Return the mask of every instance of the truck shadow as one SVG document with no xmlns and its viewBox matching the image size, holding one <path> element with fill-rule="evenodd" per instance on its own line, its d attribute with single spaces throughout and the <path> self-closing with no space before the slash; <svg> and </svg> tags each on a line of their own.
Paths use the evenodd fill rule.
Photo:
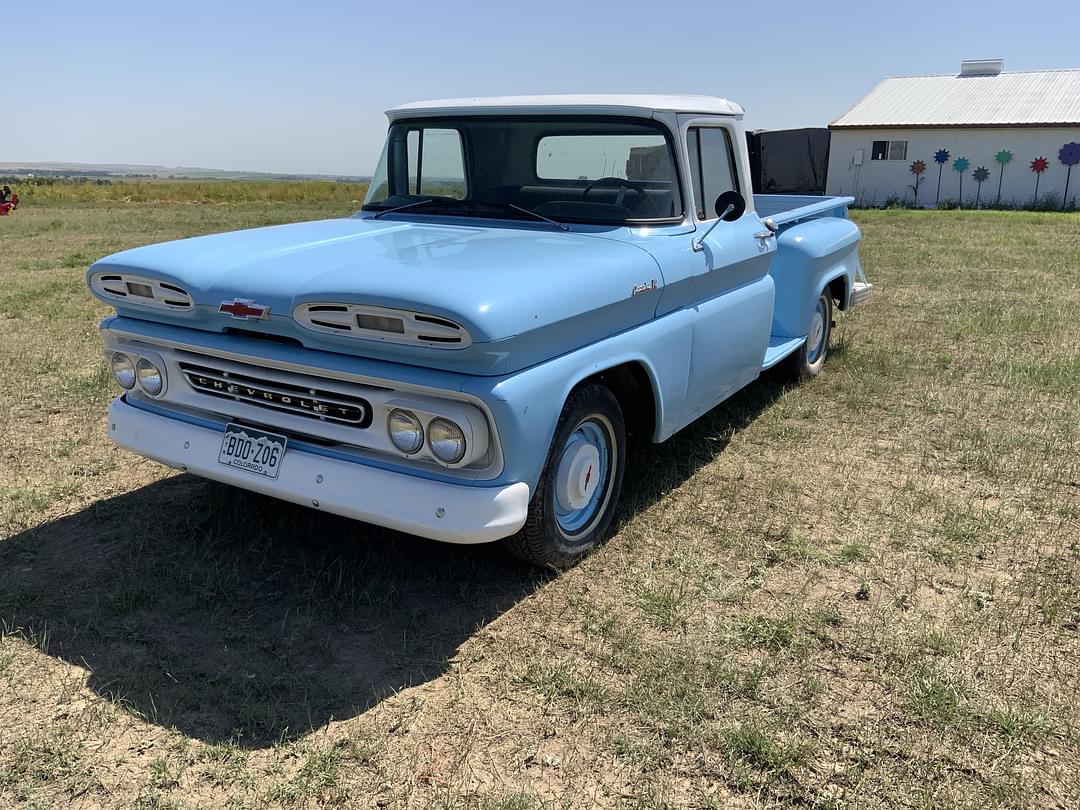
<svg viewBox="0 0 1080 810">
<path fill-rule="evenodd" d="M 393 692 L 444 673 L 463 642 L 547 582 L 549 576 L 516 563 L 497 544 L 466 547 L 438 544 L 296 507 L 182 474 L 97 503 L 81 511 L 0 541 L 0 630 L 21 633 L 51 655 L 87 670 L 87 686 L 153 722 L 208 742 L 231 741 L 254 749 L 303 735 L 333 719 L 344 719 L 365 711 Z M 662 447 L 645 447 L 627 475 L 630 494 L 619 520 L 631 520 L 633 509 L 656 500 L 722 451 L 732 433 L 748 423 L 782 391 L 780 384 L 765 379 L 737 395 Z"/>
</svg>

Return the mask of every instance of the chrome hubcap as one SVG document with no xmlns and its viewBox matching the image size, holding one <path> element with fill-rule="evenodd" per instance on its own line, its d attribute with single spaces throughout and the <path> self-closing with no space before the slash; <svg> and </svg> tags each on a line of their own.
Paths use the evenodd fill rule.
<svg viewBox="0 0 1080 810">
<path fill-rule="evenodd" d="M 565 534 L 579 534 L 587 531 L 602 512 L 607 499 L 612 457 L 610 431 L 603 417 L 590 417 L 582 422 L 567 439 L 560 455 L 554 483 L 554 510 L 557 523 Z"/>
</svg>

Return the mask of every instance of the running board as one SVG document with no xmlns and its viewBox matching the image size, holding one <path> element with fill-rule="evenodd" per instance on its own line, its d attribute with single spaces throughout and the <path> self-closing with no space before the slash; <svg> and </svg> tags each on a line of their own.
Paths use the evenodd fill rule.
<svg viewBox="0 0 1080 810">
<path fill-rule="evenodd" d="M 806 337 L 791 338 L 782 336 L 772 335 L 769 340 L 768 346 L 762 366 L 762 370 L 769 369 L 802 347 L 806 340 Z"/>
</svg>

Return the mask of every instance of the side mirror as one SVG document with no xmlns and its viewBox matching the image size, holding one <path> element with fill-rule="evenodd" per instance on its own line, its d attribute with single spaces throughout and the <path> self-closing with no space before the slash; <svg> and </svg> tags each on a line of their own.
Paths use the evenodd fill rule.
<svg viewBox="0 0 1080 810">
<path fill-rule="evenodd" d="M 721 222 L 732 222 L 739 219 L 746 211 L 746 201 L 739 192 L 731 190 L 721 193 L 717 198 L 715 204 L 715 210 L 718 217 L 705 231 L 700 237 L 692 241 L 692 248 L 694 252 L 702 252 L 705 248 L 704 241 Z"/>
<path fill-rule="evenodd" d="M 714 208 L 717 215 L 720 219 L 730 222 L 738 220 L 745 213 L 746 207 L 746 201 L 738 191 L 730 190 L 722 193 L 717 197 Z"/>
</svg>

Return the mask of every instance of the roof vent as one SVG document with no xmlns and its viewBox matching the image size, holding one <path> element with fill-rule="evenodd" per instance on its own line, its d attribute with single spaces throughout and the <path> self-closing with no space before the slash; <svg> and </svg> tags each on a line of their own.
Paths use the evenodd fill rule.
<svg viewBox="0 0 1080 810">
<path fill-rule="evenodd" d="M 1003 71 L 1004 63 L 1003 59 L 986 59 L 982 60 L 963 60 L 961 64 L 960 76 L 994 76 L 998 75 Z"/>
</svg>

